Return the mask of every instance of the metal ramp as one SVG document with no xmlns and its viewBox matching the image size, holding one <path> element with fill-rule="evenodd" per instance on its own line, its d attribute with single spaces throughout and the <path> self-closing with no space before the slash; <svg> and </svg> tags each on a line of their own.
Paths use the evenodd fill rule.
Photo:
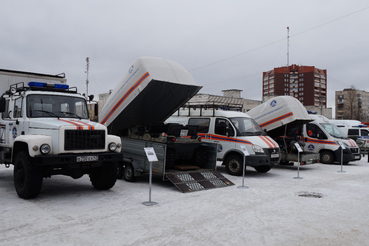
<svg viewBox="0 0 369 246">
<path fill-rule="evenodd" d="M 204 190 L 208 189 L 219 188 L 234 185 L 231 181 L 224 177 L 223 175 L 216 171 L 212 170 L 213 171 L 200 171 L 188 172 L 171 174 L 167 174 L 166 177 L 181 191 L 185 193 L 188 192 Z"/>
</svg>

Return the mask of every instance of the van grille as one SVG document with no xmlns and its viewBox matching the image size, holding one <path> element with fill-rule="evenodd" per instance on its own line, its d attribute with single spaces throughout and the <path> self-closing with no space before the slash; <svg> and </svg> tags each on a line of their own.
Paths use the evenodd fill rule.
<svg viewBox="0 0 369 246">
<path fill-rule="evenodd" d="M 350 148 L 350 149 L 353 154 L 358 153 L 359 153 L 359 148 Z"/>
<path fill-rule="evenodd" d="M 268 150 L 267 148 L 269 155 L 270 156 L 273 154 L 280 154 L 279 149 L 280 148 L 269 148 Z M 272 161 L 275 161 L 279 159 L 279 157 L 275 158 L 271 158 Z"/>
<path fill-rule="evenodd" d="M 64 149 L 67 150 L 83 150 L 104 149 L 105 147 L 105 131 L 103 130 L 65 130 L 65 140 Z"/>
</svg>

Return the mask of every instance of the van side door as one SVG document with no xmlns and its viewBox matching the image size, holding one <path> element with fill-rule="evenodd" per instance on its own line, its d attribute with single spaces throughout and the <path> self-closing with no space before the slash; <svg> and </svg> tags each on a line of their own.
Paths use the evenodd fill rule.
<svg viewBox="0 0 369 246">
<path fill-rule="evenodd" d="M 309 123 L 304 126 L 306 127 L 305 138 L 307 140 L 306 144 L 304 148 L 304 151 L 308 151 L 318 153 L 321 149 L 325 149 L 325 144 L 323 143 L 319 143 L 318 139 L 319 140 L 327 140 L 328 138 L 327 136 L 320 127 L 313 123 Z"/>
</svg>

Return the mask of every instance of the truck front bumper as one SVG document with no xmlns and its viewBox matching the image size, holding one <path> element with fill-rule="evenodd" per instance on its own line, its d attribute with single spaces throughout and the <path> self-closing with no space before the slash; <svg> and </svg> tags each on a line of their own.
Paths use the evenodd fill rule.
<svg viewBox="0 0 369 246">
<path fill-rule="evenodd" d="M 92 167 L 102 166 L 103 162 L 108 162 L 123 161 L 123 154 L 114 152 L 109 152 L 105 153 L 96 153 L 74 154 L 48 155 L 41 155 L 35 156 L 36 165 L 47 166 L 57 166 L 66 165 L 72 168 L 74 167 L 77 168 L 83 166 L 94 166 Z"/>
</svg>

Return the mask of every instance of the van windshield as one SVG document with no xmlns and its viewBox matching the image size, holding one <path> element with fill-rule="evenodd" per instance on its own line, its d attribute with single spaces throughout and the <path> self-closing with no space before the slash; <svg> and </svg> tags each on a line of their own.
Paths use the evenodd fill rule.
<svg viewBox="0 0 369 246">
<path fill-rule="evenodd" d="M 347 134 L 346 134 L 340 129 L 335 125 L 334 124 L 326 123 L 320 123 L 321 126 L 332 136 L 338 138 L 346 139 L 347 138 Z"/>
<path fill-rule="evenodd" d="M 231 121 L 235 127 L 237 132 L 237 136 L 250 136 L 263 135 L 263 131 L 260 127 L 253 119 L 245 117 L 233 117 L 235 118 L 230 118 Z"/>
</svg>

